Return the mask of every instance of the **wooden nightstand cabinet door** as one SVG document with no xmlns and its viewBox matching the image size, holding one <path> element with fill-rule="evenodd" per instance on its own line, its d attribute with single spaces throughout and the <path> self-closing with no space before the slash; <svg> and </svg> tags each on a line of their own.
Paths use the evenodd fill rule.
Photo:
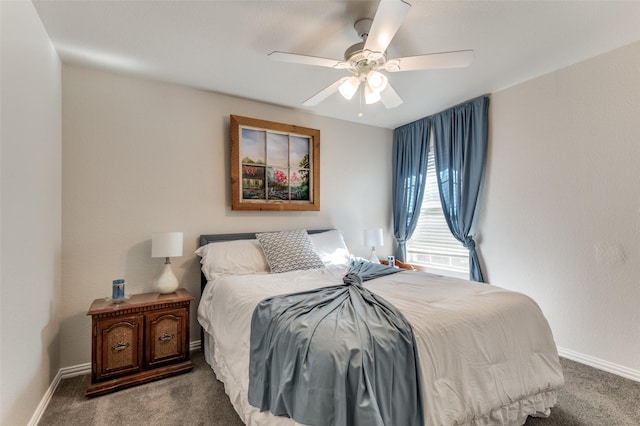
<svg viewBox="0 0 640 426">
<path fill-rule="evenodd" d="M 152 367 L 156 367 L 168 363 L 188 359 L 188 352 L 186 342 L 188 322 L 188 312 L 186 308 L 178 308 L 178 309 L 159 311 L 146 314 L 147 358 L 147 366 Z"/>
<path fill-rule="evenodd" d="M 103 380 L 140 371 L 142 367 L 142 356 L 143 350 L 142 346 L 143 326 L 144 322 L 143 315 L 131 315 L 121 317 L 101 319 L 96 322 L 96 366 L 95 376 L 96 380 Z"/>
</svg>

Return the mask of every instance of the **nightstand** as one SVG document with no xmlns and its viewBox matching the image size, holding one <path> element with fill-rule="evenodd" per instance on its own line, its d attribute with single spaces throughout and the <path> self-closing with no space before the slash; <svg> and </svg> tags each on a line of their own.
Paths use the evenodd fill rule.
<svg viewBox="0 0 640 426">
<path fill-rule="evenodd" d="M 95 299 L 86 315 L 92 316 L 92 364 L 91 383 L 86 392 L 85 396 L 95 396 L 189 371 L 193 368 L 189 352 L 189 315 L 190 303 L 194 299 L 185 289 L 179 289 L 175 292 L 169 294 L 151 293 L 137 294 L 118 304 L 102 299 Z"/>
</svg>

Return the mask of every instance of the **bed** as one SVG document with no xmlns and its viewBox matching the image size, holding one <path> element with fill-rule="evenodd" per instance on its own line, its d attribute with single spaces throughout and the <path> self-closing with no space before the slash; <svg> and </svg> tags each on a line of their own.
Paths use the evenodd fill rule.
<svg viewBox="0 0 640 426">
<path fill-rule="evenodd" d="M 425 425 L 523 425 L 529 416 L 547 417 L 557 400 L 557 392 L 564 382 L 556 347 L 548 323 L 536 303 L 526 295 L 489 285 L 415 271 L 404 271 L 363 283 L 368 289 L 394 305 L 407 319 L 413 328 L 419 359 Z M 254 233 L 210 235 L 201 235 L 198 252 L 202 265 L 202 294 L 197 317 L 203 329 L 202 345 L 206 360 L 224 386 L 232 404 L 244 423 L 250 425 L 297 425 L 294 420 L 259 410 L 248 402 L 250 335 L 252 312 L 261 301 L 275 295 L 286 294 L 340 284 L 352 258 L 339 230 L 309 230 L 308 235 L 311 245 L 322 261 L 322 268 L 300 269 L 289 259 L 275 266 L 285 270 L 271 274 L 274 265 Z"/>
</svg>

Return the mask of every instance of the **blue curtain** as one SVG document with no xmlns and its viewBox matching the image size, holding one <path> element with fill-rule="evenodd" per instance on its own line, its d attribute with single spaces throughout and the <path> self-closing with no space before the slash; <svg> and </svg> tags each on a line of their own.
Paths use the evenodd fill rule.
<svg viewBox="0 0 640 426">
<path fill-rule="evenodd" d="M 393 143 L 393 162 L 392 167 L 393 179 L 392 183 L 393 195 L 393 213 L 394 235 L 398 245 L 396 256 L 403 263 L 406 259 L 406 241 L 412 236 L 417 224 L 425 188 L 431 124 L 431 119 L 427 117 L 394 130 Z"/>
<path fill-rule="evenodd" d="M 455 238 L 461 242 L 469 251 L 470 280 L 484 282 L 474 239 L 469 234 L 473 220 L 486 162 L 488 131 L 488 114 L 489 96 L 484 96 L 444 111 L 433 116 L 435 163 L 441 203 L 448 226 Z"/>
</svg>

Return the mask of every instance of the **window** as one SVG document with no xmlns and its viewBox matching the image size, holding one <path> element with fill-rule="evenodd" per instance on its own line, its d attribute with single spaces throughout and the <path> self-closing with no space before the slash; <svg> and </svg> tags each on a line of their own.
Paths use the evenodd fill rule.
<svg viewBox="0 0 640 426">
<path fill-rule="evenodd" d="M 411 238 L 407 243 L 407 262 L 420 266 L 431 272 L 469 279 L 469 268 L 468 251 L 450 232 L 442 210 L 437 183 L 434 154 L 434 144 L 431 143 L 428 159 L 426 186 L 417 226 Z"/>
</svg>

